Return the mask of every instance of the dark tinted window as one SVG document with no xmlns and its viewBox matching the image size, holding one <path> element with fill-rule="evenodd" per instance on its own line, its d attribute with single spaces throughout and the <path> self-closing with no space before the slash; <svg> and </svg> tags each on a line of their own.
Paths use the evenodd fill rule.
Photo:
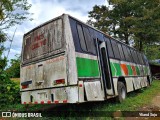
<svg viewBox="0 0 160 120">
<path fill-rule="evenodd" d="M 129 60 L 128 54 L 126 46 L 122 45 L 122 46 L 124 53 L 124 54 L 126 61 L 130 61 Z"/>
<path fill-rule="evenodd" d="M 96 54 L 95 53 L 95 49 L 94 42 L 91 36 L 88 28 L 84 27 L 83 26 L 84 34 L 85 38 L 88 50 L 88 52 Z"/>
<path fill-rule="evenodd" d="M 143 54 L 142 53 L 142 57 L 145 65 L 148 65 L 148 61 L 146 56 Z"/>
<path fill-rule="evenodd" d="M 142 53 L 138 53 L 138 57 L 140 61 L 140 64 L 144 64 L 143 61 L 141 54 Z"/>
<path fill-rule="evenodd" d="M 127 47 L 123 45 L 122 46 L 124 53 L 126 61 L 128 61 L 132 62 L 133 61 L 132 58 L 130 51 L 131 50 Z"/>
<path fill-rule="evenodd" d="M 117 44 L 117 42 L 113 40 L 111 40 L 111 42 L 114 54 L 115 58 L 120 59 L 120 56 Z"/>
<path fill-rule="evenodd" d="M 107 41 L 106 45 L 107 43 L 107 48 L 109 56 L 110 57 L 114 57 L 114 56 L 111 44 L 109 39 L 107 38 L 105 38 L 106 43 Z"/>
<path fill-rule="evenodd" d="M 111 85 L 110 81 L 108 77 L 109 77 L 109 74 L 107 68 L 108 70 L 108 66 L 106 65 L 108 65 L 107 60 L 106 52 L 105 48 L 101 48 L 101 52 L 103 57 L 102 58 L 104 70 L 104 73 L 107 84 L 107 88 L 110 89 L 111 89 Z"/>
<path fill-rule="evenodd" d="M 130 48 L 127 47 L 128 54 L 129 60 L 130 62 L 134 62 L 130 51 Z"/>
<path fill-rule="evenodd" d="M 122 60 L 125 60 L 124 52 L 123 51 L 121 44 L 118 44 L 119 52 L 120 52 L 120 56 Z"/>
<path fill-rule="evenodd" d="M 138 52 L 136 51 L 135 50 L 136 59 L 138 64 L 140 64 L 140 60 L 138 56 Z"/>
<path fill-rule="evenodd" d="M 84 34 L 83 33 L 82 26 L 78 24 L 77 25 L 78 34 L 80 41 L 80 43 L 82 50 L 87 51 L 87 47 L 85 41 Z"/>
<path fill-rule="evenodd" d="M 130 52 L 131 50 L 132 59 L 133 57 L 133 62 L 137 63 L 137 57 L 134 50 L 131 49 Z"/>
</svg>

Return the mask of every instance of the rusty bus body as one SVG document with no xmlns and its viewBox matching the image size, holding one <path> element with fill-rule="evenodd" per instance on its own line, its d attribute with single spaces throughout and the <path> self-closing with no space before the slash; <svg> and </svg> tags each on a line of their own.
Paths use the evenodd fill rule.
<svg viewBox="0 0 160 120">
<path fill-rule="evenodd" d="M 99 31 L 92 27 L 87 25 L 80 21 L 68 15 L 64 14 L 63 15 L 49 21 L 35 28 L 29 32 L 24 35 L 22 51 L 21 74 L 21 83 L 20 81 L 21 100 L 22 104 L 31 104 L 29 103 L 38 104 L 65 103 L 78 103 L 90 101 L 102 101 L 119 94 L 118 87 L 120 82 L 124 83 L 126 90 L 125 88 L 123 92 L 127 93 L 136 89 L 147 86 L 148 81 L 151 82 L 150 76 L 150 71 L 147 60 L 140 53 L 136 53 L 137 57 L 139 54 L 139 62 L 141 59 L 142 64 L 137 62 L 133 62 L 125 60 L 121 60 L 115 57 L 110 56 L 110 52 L 106 46 L 108 40 L 112 39 L 112 38 Z M 130 47 L 120 42 L 113 39 L 112 41 L 116 42 L 122 46 L 128 48 Z M 132 48 L 130 48 L 133 53 L 136 51 Z M 87 39 L 87 42 L 84 40 Z M 115 52 L 114 50 L 111 52 Z"/>
</svg>

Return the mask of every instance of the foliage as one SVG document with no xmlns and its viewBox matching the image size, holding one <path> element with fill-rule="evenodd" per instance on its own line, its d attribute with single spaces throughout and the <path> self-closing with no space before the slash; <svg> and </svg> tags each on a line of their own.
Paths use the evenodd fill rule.
<svg viewBox="0 0 160 120">
<path fill-rule="evenodd" d="M 7 105 L 20 103 L 20 98 L 19 85 L 18 85 L 12 81 L 10 80 L 9 75 L 8 77 L 4 71 L 2 73 L 1 71 L 0 78 L 0 108 Z"/>
<path fill-rule="evenodd" d="M 93 25 L 104 32 L 108 32 L 110 35 L 123 41 L 127 44 L 134 40 L 135 46 L 133 46 L 141 51 L 143 50 L 143 44 L 151 44 L 156 42 L 160 43 L 160 31 L 159 33 L 160 27 L 160 1 L 158 0 L 129 0 L 131 1 L 125 0 L 108 0 L 111 6 L 107 7 L 105 5 L 99 6 L 94 6 L 92 11 L 89 12 L 89 17 L 91 19 L 87 22 L 92 25 Z"/>
<path fill-rule="evenodd" d="M 10 28 L 11 27 L 17 24 L 19 24 L 23 22 L 25 20 L 29 18 L 27 17 L 31 14 L 27 12 L 30 8 L 31 6 L 32 5 L 28 3 L 27 0 L 1 0 L 0 5 L 1 5 L 0 10 L 0 26 L 1 26 L 0 28 L 1 30 Z"/>
<path fill-rule="evenodd" d="M 159 53 L 160 49 L 160 45 L 154 44 L 144 44 L 143 47 L 144 52 L 148 59 L 151 60 L 160 59 L 160 51 Z"/>
<path fill-rule="evenodd" d="M 0 108 L 8 104 L 13 104 L 20 103 L 20 96 L 19 89 L 19 85 L 18 85 L 12 81 L 11 81 L 9 77 L 4 70 L 7 65 L 7 58 L 3 56 L 3 53 L 5 49 L 4 47 L 4 43 L 8 38 L 6 33 L 4 32 L 8 30 L 8 28 L 12 27 L 18 24 L 21 24 L 24 20 L 28 20 L 29 18 L 30 13 L 28 13 L 28 9 L 29 10 L 31 6 L 27 1 L 28 0 L 1 0 L 0 3 Z M 11 63 L 16 70 L 16 71 L 15 75 L 18 76 L 18 72 L 17 68 L 18 64 L 19 61 L 15 60 L 12 60 Z"/>
<path fill-rule="evenodd" d="M 30 10 L 31 4 L 28 3 L 27 0 L 1 0 L 0 3 L 0 50 L 1 54 L 0 55 L 2 55 L 2 51 L 5 49 L 4 46 L 4 42 L 8 39 L 7 34 L 8 33 L 5 33 L 7 29 L 23 22 L 25 21 L 23 20 L 31 20 L 33 19 L 29 19 L 30 13 L 28 13 L 29 8 Z"/>
<path fill-rule="evenodd" d="M 6 69 L 6 73 L 8 74 L 10 78 L 19 78 L 20 76 L 20 57 L 15 58 L 17 59 L 11 59 L 10 65 L 11 64 L 9 68 Z"/>
</svg>

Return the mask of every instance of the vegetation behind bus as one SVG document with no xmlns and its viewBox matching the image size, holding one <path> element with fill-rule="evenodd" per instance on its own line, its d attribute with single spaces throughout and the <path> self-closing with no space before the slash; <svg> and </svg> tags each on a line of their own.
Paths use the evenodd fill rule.
<svg viewBox="0 0 160 120">
<path fill-rule="evenodd" d="M 153 49 L 156 49 L 151 46 L 159 46 L 160 40 L 159 28 L 160 24 L 159 16 L 160 14 L 159 0 L 149 1 L 151 0 L 140 0 L 142 1 L 136 0 L 127 1 L 125 0 L 109 0 L 109 4 L 113 6 L 112 8 L 108 7 L 104 5 L 100 6 L 94 5 L 93 10 L 89 12 L 89 19 L 88 23 L 93 25 L 100 30 L 108 33 L 112 36 L 120 40 L 120 41 L 124 41 L 127 44 L 133 43 L 135 48 L 136 48 L 141 51 L 144 51 L 148 58 L 153 58 L 151 59 L 159 58 L 160 56 L 160 55 L 156 56 L 158 53 L 155 52 L 159 49 L 154 50 L 155 56 L 154 54 L 150 54 L 150 51 L 153 51 Z"/>
</svg>

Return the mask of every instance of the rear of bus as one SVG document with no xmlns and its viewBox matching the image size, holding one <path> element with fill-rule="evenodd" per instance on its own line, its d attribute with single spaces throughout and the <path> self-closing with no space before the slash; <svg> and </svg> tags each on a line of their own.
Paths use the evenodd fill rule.
<svg viewBox="0 0 160 120">
<path fill-rule="evenodd" d="M 21 98 L 21 104 L 39 104 L 62 103 L 74 103 L 78 102 L 78 97 L 77 78 L 76 74 L 69 75 L 72 71 L 76 71 L 74 67 L 76 63 L 74 57 L 74 50 L 71 50 L 73 44 L 72 42 L 71 31 L 70 29 L 67 15 L 63 15 L 56 18 L 44 24 L 37 27 L 24 35 L 23 42 L 22 52 L 21 73 L 21 80 L 20 84 Z M 73 57 L 72 61 L 69 61 L 69 57 Z"/>
</svg>

